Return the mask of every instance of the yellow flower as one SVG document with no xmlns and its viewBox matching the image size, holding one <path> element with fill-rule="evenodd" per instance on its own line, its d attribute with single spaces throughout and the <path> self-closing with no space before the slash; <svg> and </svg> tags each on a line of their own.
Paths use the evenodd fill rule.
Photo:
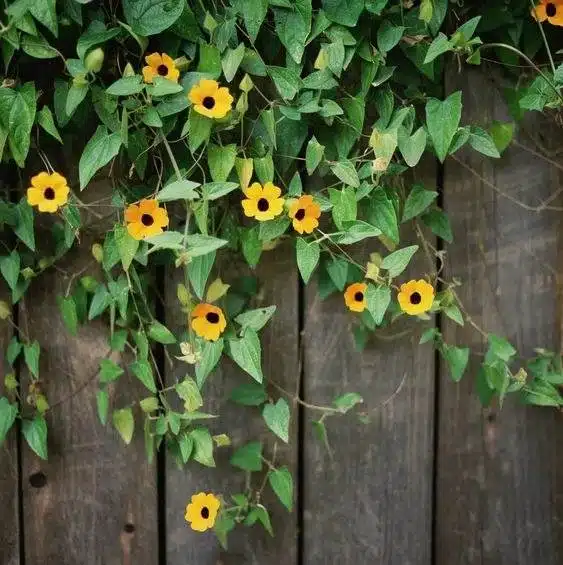
<svg viewBox="0 0 563 565">
<path fill-rule="evenodd" d="M 127 224 L 127 229 L 129 233 L 134 239 L 139 240 L 162 233 L 164 228 L 168 226 L 169 220 L 167 212 L 164 208 L 160 208 L 157 201 L 153 199 L 143 199 L 138 204 L 133 204 L 129 205 L 125 212 L 125 220 Z"/>
<path fill-rule="evenodd" d="M 410 315 L 417 315 L 428 311 L 432 306 L 434 298 L 434 287 L 423 279 L 419 280 L 412 280 L 401 285 L 398 295 L 398 301 L 402 311 Z"/>
<path fill-rule="evenodd" d="M 348 286 L 344 294 L 345 303 L 349 310 L 356 312 L 362 312 L 366 309 L 366 304 L 365 293 L 368 286 L 364 283 L 354 283 Z"/>
<path fill-rule="evenodd" d="M 534 18 L 540 22 L 547 20 L 550 24 L 558 26 L 563 26 L 563 0 L 541 0 L 539 4 L 533 8 L 532 7 L 531 13 Z"/>
<path fill-rule="evenodd" d="M 164 53 L 154 53 L 145 57 L 146 64 L 148 65 L 143 67 L 142 72 L 145 83 L 152 83 L 155 76 L 159 76 L 165 78 L 174 82 L 178 82 L 180 73 L 171 57 Z"/>
<path fill-rule="evenodd" d="M 260 221 L 266 221 L 274 218 L 282 213 L 284 204 L 284 199 L 280 198 L 281 192 L 280 188 L 269 182 L 265 183 L 263 187 L 259 183 L 255 182 L 244 192 L 247 198 L 242 200 L 242 204 L 244 213 L 247 217 L 253 217 Z"/>
<path fill-rule="evenodd" d="M 203 532 L 213 527 L 221 504 L 220 500 L 215 495 L 202 492 L 191 496 L 191 502 L 186 506 L 185 519 L 194 531 Z"/>
<path fill-rule="evenodd" d="M 289 215 L 293 220 L 293 226 L 296 231 L 301 234 L 306 233 L 310 234 L 319 224 L 318 219 L 321 214 L 320 206 L 314 202 L 313 197 L 309 195 L 304 195 L 292 204 L 289 211 Z"/>
<path fill-rule="evenodd" d="M 210 118 L 224 118 L 232 108 L 233 98 L 226 87 L 220 87 L 216 81 L 208 79 L 201 79 L 199 83 L 192 87 L 189 93 L 188 97 L 195 111 Z"/>
<path fill-rule="evenodd" d="M 46 172 L 42 172 L 31 178 L 31 186 L 27 190 L 27 203 L 32 206 L 37 206 L 40 212 L 48 212 L 52 213 L 56 212 L 59 208 L 67 203 L 70 190 L 65 177 L 55 172 L 50 174 Z"/>
<path fill-rule="evenodd" d="M 197 335 L 202 338 L 209 341 L 216 341 L 226 328 L 226 319 L 221 309 L 213 305 L 205 303 L 201 303 L 195 307 L 191 313 L 191 326 Z"/>
</svg>

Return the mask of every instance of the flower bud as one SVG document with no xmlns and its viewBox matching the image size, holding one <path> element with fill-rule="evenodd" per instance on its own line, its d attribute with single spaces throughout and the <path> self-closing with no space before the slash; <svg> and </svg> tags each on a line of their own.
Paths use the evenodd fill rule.
<svg viewBox="0 0 563 565">
<path fill-rule="evenodd" d="M 94 258 L 100 264 L 103 260 L 103 247 L 98 243 L 96 243 L 92 245 L 91 251 Z"/>
<path fill-rule="evenodd" d="M 104 59 L 104 51 L 99 47 L 89 52 L 85 59 L 85 68 L 90 72 L 96 73 L 100 71 L 103 65 Z"/>
</svg>

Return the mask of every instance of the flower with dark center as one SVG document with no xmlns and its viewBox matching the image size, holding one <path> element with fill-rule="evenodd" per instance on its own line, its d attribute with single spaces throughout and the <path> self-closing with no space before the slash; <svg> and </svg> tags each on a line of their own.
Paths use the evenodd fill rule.
<svg viewBox="0 0 563 565">
<path fill-rule="evenodd" d="M 174 82 L 178 82 L 180 71 L 178 70 L 174 61 L 170 56 L 165 53 L 153 53 L 145 57 L 146 66 L 144 66 L 142 70 L 143 78 L 145 83 L 153 83 L 154 78 L 158 76 L 163 77 Z"/>
<path fill-rule="evenodd" d="M 531 14 L 537 21 L 542 22 L 547 21 L 552 25 L 559 26 L 563 26 L 563 0 L 541 0 L 538 5 L 534 6 L 531 10 Z"/>
<path fill-rule="evenodd" d="M 289 215 L 292 219 L 293 227 L 299 234 L 308 233 L 312 233 L 317 228 L 319 224 L 318 220 L 321 214 L 320 206 L 316 203 L 311 195 L 303 195 L 290 206 Z"/>
<path fill-rule="evenodd" d="M 214 108 L 215 104 L 215 99 L 211 96 L 207 96 L 203 99 L 202 104 L 206 109 L 210 110 Z"/>
<path fill-rule="evenodd" d="M 135 239 L 140 240 L 162 233 L 169 223 L 169 219 L 166 209 L 160 207 L 158 201 L 154 199 L 145 199 L 136 204 L 132 204 L 128 206 L 125 212 L 125 220 L 129 234 Z"/>
<path fill-rule="evenodd" d="M 349 310 L 353 312 L 363 312 L 367 305 L 365 299 L 365 295 L 367 288 L 367 283 L 354 283 L 348 286 L 344 294 L 345 303 Z"/>
<path fill-rule="evenodd" d="M 218 119 L 225 117 L 231 109 L 234 100 L 227 87 L 221 87 L 217 81 L 209 79 L 202 79 L 189 91 L 188 98 L 196 112 L 209 118 Z"/>
<path fill-rule="evenodd" d="M 53 200 L 55 197 L 55 192 L 53 188 L 51 187 L 47 187 L 44 192 L 44 195 L 45 199 L 49 200 Z"/>
<path fill-rule="evenodd" d="M 56 172 L 50 173 L 42 172 L 31 178 L 31 185 L 27 191 L 27 201 L 29 205 L 37 207 L 40 212 L 48 212 L 52 213 L 56 212 L 59 208 L 67 203 L 70 190 L 65 177 Z"/>
<path fill-rule="evenodd" d="M 191 313 L 191 327 L 199 337 L 209 341 L 216 341 L 226 328 L 226 320 L 222 310 L 218 307 L 207 303 L 201 303 L 194 308 Z"/>
<path fill-rule="evenodd" d="M 149 214 L 143 214 L 141 217 L 141 221 L 143 225 L 148 227 L 149 226 L 153 225 L 154 221 L 153 217 Z"/>
<path fill-rule="evenodd" d="M 199 532 L 203 532 L 214 527 L 218 512 L 222 502 L 214 494 L 202 492 L 192 495 L 191 502 L 186 506 L 185 519 L 190 525 L 192 529 Z"/>
<path fill-rule="evenodd" d="M 424 280 L 412 280 L 401 285 L 400 290 L 397 297 L 401 310 L 407 314 L 412 315 L 418 315 L 426 312 L 431 309 L 434 299 L 434 290 L 433 286 Z"/>
<path fill-rule="evenodd" d="M 285 200 L 281 196 L 281 189 L 270 182 L 266 182 L 263 187 L 260 183 L 254 183 L 245 190 L 246 199 L 242 199 L 242 203 L 244 214 L 248 217 L 253 217 L 259 221 L 265 221 L 273 219 L 282 213 Z"/>
</svg>

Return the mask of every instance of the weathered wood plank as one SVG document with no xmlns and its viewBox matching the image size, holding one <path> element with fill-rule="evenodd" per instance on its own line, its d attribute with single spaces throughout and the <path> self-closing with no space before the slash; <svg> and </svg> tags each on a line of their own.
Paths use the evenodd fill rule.
<svg viewBox="0 0 563 565">
<path fill-rule="evenodd" d="M 126 447 L 110 424 L 105 428 L 99 423 L 95 401 L 96 377 L 100 360 L 111 355 L 108 343 L 109 330 L 106 322 L 90 323 L 79 329 L 77 337 L 72 337 L 64 327 L 56 302 L 57 296 L 65 293 L 70 277 L 92 262 L 90 248 L 95 239 L 84 234 L 79 248 L 70 252 L 59 266 L 59 270 L 46 272 L 30 288 L 20 309 L 21 324 L 31 339 L 37 339 L 42 347 L 40 362 L 40 385 L 53 407 L 47 414 L 49 455 L 48 461 L 42 461 L 26 446 L 22 447 L 23 508 L 25 528 L 25 561 L 27 565 L 100 563 L 117 564 L 155 564 L 158 558 L 157 521 L 156 466 L 148 464 L 145 454 L 142 430 L 138 425 L 132 444 Z M 111 392 L 110 407 L 121 407 L 144 394 L 141 386 L 135 378 L 124 374 Z M 89 187 L 89 194 L 98 199 L 106 184 L 101 183 Z M 95 267 L 91 266 L 89 272 L 95 274 Z"/>
<path fill-rule="evenodd" d="M 275 536 L 271 538 L 258 523 L 251 528 L 238 527 L 229 537 L 229 552 L 224 552 L 212 532 L 198 533 L 191 530 L 184 520 L 185 507 L 192 494 L 202 491 L 228 495 L 245 491 L 245 473 L 230 466 L 229 461 L 233 448 L 221 448 L 216 451 L 216 469 L 204 468 L 191 460 L 185 470 L 179 470 L 171 457 L 166 460 L 167 565 L 223 565 L 247 563 L 266 565 L 273 565 L 297 563 L 297 517 L 295 509 L 290 515 L 266 486 L 263 499 L 270 513 Z M 298 371 L 298 288 L 296 268 L 291 248 L 283 246 L 263 254 L 256 275 L 262 289 L 256 307 L 275 304 L 279 307 L 273 318 L 261 332 L 264 374 L 286 389 L 295 390 Z M 248 441 L 262 440 L 267 447 L 265 453 L 270 453 L 274 443 L 272 434 L 266 427 L 257 408 L 234 405 L 228 398 L 235 387 L 252 379 L 229 360 L 224 360 L 218 370 L 208 378 L 204 386 L 204 410 L 222 416 L 210 426 L 215 433 L 228 433 L 235 449 Z M 297 487 L 297 410 L 292 410 L 289 447 L 278 441 L 276 463 L 289 466 Z M 184 281 L 180 271 L 176 270 L 167 289 L 166 323 L 177 331 L 186 327 L 187 318 L 178 308 L 176 297 L 176 283 Z M 241 274 L 251 274 L 248 268 L 232 264 L 232 258 L 225 257 L 219 268 L 222 280 L 228 283 Z M 167 383 L 188 374 L 187 365 L 178 363 L 167 375 Z M 263 474 L 253 478 L 252 489 L 259 490 Z M 276 399 L 280 394 L 273 390 L 273 395 Z"/>
<path fill-rule="evenodd" d="M 19 515 L 18 492 L 18 480 L 17 431 L 15 424 L 0 449 L 0 524 L 0 562 L 4 565 L 19 565 L 20 561 L 19 548 Z M 11 369 L 5 358 L 6 349 L 13 334 L 12 328 L 8 321 L 0 321 L 0 397 L 6 395 L 4 384 L 5 376 Z M 0 284 L 0 299 L 10 304 L 10 293 L 3 280 Z"/>
<path fill-rule="evenodd" d="M 305 310 L 305 352 L 304 397 L 308 403 L 328 406 L 337 395 L 353 391 L 361 394 L 366 404 L 361 408 L 370 413 L 371 422 L 365 425 L 353 417 L 333 416 L 326 420 L 332 457 L 312 433 L 311 420 L 321 413 L 306 410 L 305 422 L 304 485 L 304 563 L 311 565 L 335 563 L 346 565 L 431 565 L 434 368 L 433 352 L 417 345 L 420 331 L 414 331 L 389 339 L 390 335 L 416 328 L 411 320 L 381 331 L 382 339 L 372 339 L 362 354 L 355 350 L 351 330 L 354 314 L 347 311 L 341 292 L 322 302 L 313 286 L 306 291 Z M 436 179 L 431 166 L 419 179 L 431 188 Z M 413 276 L 420 276 L 429 269 L 421 257 L 414 266 Z"/>
<path fill-rule="evenodd" d="M 554 565 L 563 562 L 563 454 L 560 448 L 563 438 L 561 416 L 553 409 L 524 407 L 509 398 L 500 412 L 495 408 L 483 411 L 474 391 L 478 360 L 474 360 L 460 385 L 450 383 L 443 366 L 439 407 L 439 440 L 437 486 L 436 553 L 438 565 L 500 565 L 531 564 Z M 526 356 L 532 355 L 534 347 L 560 348 L 560 255 L 557 248 L 561 246 L 560 212 L 531 212 L 500 195 L 458 163 L 448 160 L 445 167 L 444 199 L 456 240 L 450 249 L 446 277 L 460 277 L 464 284 L 458 292 L 465 306 L 478 325 L 508 338 Z M 510 147 L 500 161 L 488 160 L 469 150 L 458 157 L 485 179 L 513 197 L 535 207 L 560 187 L 561 173 L 543 160 L 518 147 Z M 493 119 L 507 120 L 507 111 L 489 77 L 465 70 L 461 76 L 449 74 L 448 91 L 463 89 L 464 123 L 486 123 Z M 462 328 L 445 319 L 443 336 L 447 342 L 468 345 L 479 352 L 484 350 L 480 335 L 467 324 Z M 537 116 L 525 129 L 543 137 L 547 144 L 560 146 L 561 131 Z M 527 136 L 522 134 L 519 141 L 533 146 Z"/>
</svg>

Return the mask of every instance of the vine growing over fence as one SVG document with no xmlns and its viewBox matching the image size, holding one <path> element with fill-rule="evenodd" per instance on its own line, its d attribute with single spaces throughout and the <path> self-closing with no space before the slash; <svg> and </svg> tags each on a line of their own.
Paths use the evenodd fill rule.
<svg viewBox="0 0 563 565">
<path fill-rule="evenodd" d="M 283 390 L 262 371 L 260 334 L 278 306 L 259 304 L 259 283 L 253 277 L 224 281 L 213 274 L 216 263 L 235 253 L 254 270 L 262 255 L 289 239 L 303 283 L 315 279 L 320 298 L 340 293 L 342 308 L 349 308 L 359 356 L 372 335 L 408 316 L 422 344 L 432 344 L 444 359 L 455 382 L 463 377 L 471 353 L 465 344 L 446 343 L 431 321 L 438 313 L 461 325 L 468 322 L 489 342 L 476 379 L 482 403 L 502 402 L 509 392 L 529 404 L 558 407 L 563 403 L 558 387 L 563 381 L 560 356 L 543 349 L 526 363 L 507 340 L 478 326 L 458 298 L 459 281 L 444 279 L 442 268 L 454 236 L 439 202 L 439 188 L 419 183 L 421 167 L 450 158 L 469 168 L 458 152 L 464 146 L 496 160 L 513 141 L 513 133 L 527 111 L 557 112 L 562 107 L 563 65 L 557 64 L 548 39 L 563 25 L 563 2 L 516 0 L 479 5 L 443 0 L 105 0 L 8 0 L 0 18 L 3 78 L 0 90 L 0 145 L 4 183 L 0 214 L 4 234 L 0 270 L 11 298 L 0 302 L 0 317 L 16 331 L 4 355 L 11 370 L 5 375 L 0 406 L 0 445 L 19 419 L 26 443 L 41 459 L 48 456 L 47 414 L 66 399 L 48 399 L 42 387 L 39 358 L 49 346 L 49 335 L 33 341 L 12 315 L 30 286 L 41 285 L 42 272 L 60 270 L 70 281 L 57 300 L 64 324 L 72 335 L 90 321 L 101 318 L 108 324 L 108 355 L 98 363 L 96 400 L 100 423 L 113 425 L 127 445 L 135 433 L 144 433 L 148 458 L 164 446 L 179 464 L 215 465 L 214 451 L 231 444 L 227 434 L 212 435 L 208 420 L 222 415 L 205 412 L 206 382 L 226 355 L 249 377 L 231 396 L 233 403 L 260 410 L 265 424 L 279 441 L 288 442 L 292 404 L 311 405 Z M 259 488 L 240 493 L 193 493 L 185 517 L 195 531 L 214 529 L 223 544 L 236 524 L 272 526 L 260 493 L 268 484 L 288 511 L 293 507 L 293 481 L 290 471 L 255 438 L 235 447 L 230 462 L 239 471 L 264 474 Z M 443 64 L 454 60 L 460 69 L 481 64 L 487 56 L 503 63 L 517 86 L 508 93 L 512 122 L 463 123 L 461 91 L 443 97 Z M 152 304 L 154 268 L 180 271 L 176 307 L 185 314 L 185 329 L 177 335 L 156 318 Z M 328 420 L 358 408 L 362 396 L 352 390 L 336 391 L 332 406 L 311 406 L 321 415 L 314 427 L 326 443 Z M 142 382 L 147 394 L 115 406 L 109 394 L 126 371 Z M 185 378 L 165 383 L 153 353 L 156 344 L 185 365 Z M 64 272 L 64 258 L 70 250 L 91 245 L 92 261 L 78 272 Z M 90 224 L 108 225 L 102 239 L 89 239 Z M 105 183 L 112 189 L 107 194 L 97 193 Z"/>
</svg>

